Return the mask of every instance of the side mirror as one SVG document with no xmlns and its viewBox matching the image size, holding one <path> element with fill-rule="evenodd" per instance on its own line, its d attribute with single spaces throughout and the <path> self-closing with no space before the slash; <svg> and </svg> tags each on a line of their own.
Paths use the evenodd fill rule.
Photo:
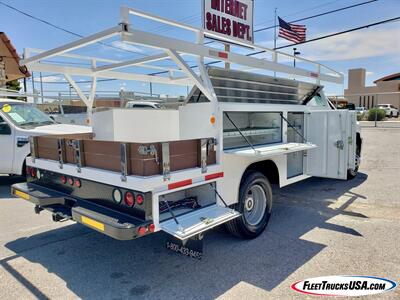
<svg viewBox="0 0 400 300">
<path fill-rule="evenodd" d="M 11 129 L 9 125 L 6 122 L 2 121 L 4 122 L 0 122 L 0 135 L 10 135 L 11 133 Z"/>
</svg>

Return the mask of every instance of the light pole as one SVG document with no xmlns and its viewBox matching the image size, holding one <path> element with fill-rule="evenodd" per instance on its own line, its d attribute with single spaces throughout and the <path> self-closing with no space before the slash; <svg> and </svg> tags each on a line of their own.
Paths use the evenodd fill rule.
<svg viewBox="0 0 400 300">
<path fill-rule="evenodd" d="M 300 53 L 302 52 L 297 51 L 297 48 L 293 48 L 293 54 L 294 58 L 293 62 L 293 66 L 296 67 L 296 60 L 295 56 L 298 55 L 302 54 Z"/>
</svg>

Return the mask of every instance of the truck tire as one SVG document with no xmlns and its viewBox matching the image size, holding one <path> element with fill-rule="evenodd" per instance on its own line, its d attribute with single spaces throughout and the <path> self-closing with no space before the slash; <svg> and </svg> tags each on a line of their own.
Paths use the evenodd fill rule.
<svg viewBox="0 0 400 300">
<path fill-rule="evenodd" d="M 267 225 L 270 218 L 272 206 L 272 191 L 271 186 L 267 178 L 261 173 L 257 171 L 249 171 L 244 174 L 240 187 L 239 194 L 239 202 L 232 207 L 243 215 L 225 224 L 227 229 L 232 234 L 238 237 L 246 239 L 251 239 L 256 237 L 262 233 Z"/>
<path fill-rule="evenodd" d="M 347 180 L 349 180 L 353 179 L 357 176 L 360 164 L 361 154 L 361 150 L 358 146 L 356 149 L 355 166 L 355 168 L 353 169 L 349 169 L 347 173 Z"/>
</svg>

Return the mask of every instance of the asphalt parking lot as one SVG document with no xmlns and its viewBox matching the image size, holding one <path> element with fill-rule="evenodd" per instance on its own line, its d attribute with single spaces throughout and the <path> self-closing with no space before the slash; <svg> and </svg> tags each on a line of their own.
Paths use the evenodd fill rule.
<svg viewBox="0 0 400 300">
<path fill-rule="evenodd" d="M 266 299 L 287 299 L 303 297 L 290 289 L 290 285 L 295 281 L 317 276 L 346 274 L 379 276 L 400 282 L 400 128 L 362 128 L 364 138 L 363 161 L 359 176 L 350 182 L 313 178 L 276 191 L 273 213 L 269 227 L 259 238 L 247 241 L 237 239 L 220 230 L 215 230 L 205 236 L 205 256 L 200 262 L 168 251 L 164 248 L 165 234 L 157 234 L 129 242 L 116 241 L 72 222 L 52 223 L 50 213 L 35 215 L 31 204 L 9 196 L 10 184 L 17 179 L 0 176 L 0 299 L 73 299 L 77 298 L 94 299 L 123 299 L 127 298 L 154 299 Z M 379 299 L 400 299 L 400 288 L 394 291 L 379 295 Z"/>
</svg>

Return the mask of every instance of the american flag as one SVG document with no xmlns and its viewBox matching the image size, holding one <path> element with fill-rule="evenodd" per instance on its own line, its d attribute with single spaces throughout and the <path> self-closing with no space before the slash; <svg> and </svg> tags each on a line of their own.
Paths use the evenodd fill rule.
<svg viewBox="0 0 400 300">
<path fill-rule="evenodd" d="M 304 25 L 300 25 L 288 23 L 279 17 L 278 16 L 279 24 L 279 32 L 278 36 L 293 42 L 296 43 L 300 43 L 306 41 L 306 26 Z"/>
</svg>

